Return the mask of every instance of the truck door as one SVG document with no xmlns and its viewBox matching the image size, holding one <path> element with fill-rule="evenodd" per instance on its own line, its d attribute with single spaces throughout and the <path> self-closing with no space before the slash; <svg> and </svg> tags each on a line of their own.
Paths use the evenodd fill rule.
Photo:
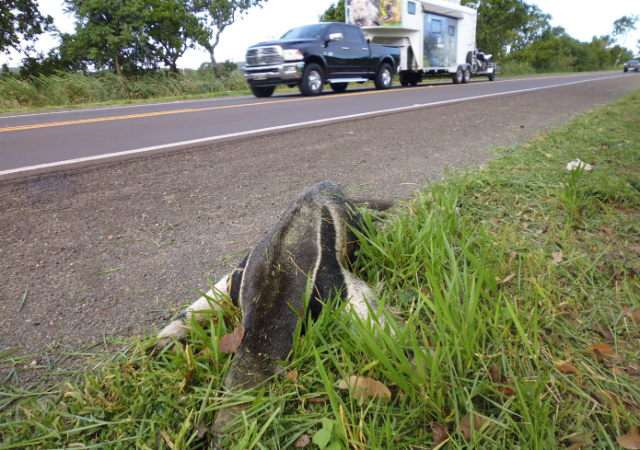
<svg viewBox="0 0 640 450">
<path fill-rule="evenodd" d="M 325 37 L 326 46 L 323 52 L 324 57 L 327 62 L 326 78 L 343 78 L 349 76 L 349 69 L 348 65 L 349 57 L 349 45 L 345 42 L 343 25 L 339 24 L 332 24 L 327 29 Z M 331 41 L 330 36 L 338 33 L 342 34 L 342 39 L 337 41 Z"/>
<path fill-rule="evenodd" d="M 347 64 L 350 76 L 355 77 L 366 77 L 368 74 L 370 62 L 370 53 L 369 46 L 365 40 L 363 32 L 359 27 L 345 25 L 345 43 L 344 47 L 348 47 Z"/>
</svg>

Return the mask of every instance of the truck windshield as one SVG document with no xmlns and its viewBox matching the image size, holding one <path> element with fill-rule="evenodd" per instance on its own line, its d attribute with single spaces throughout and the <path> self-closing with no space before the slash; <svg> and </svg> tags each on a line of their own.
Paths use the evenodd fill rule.
<svg viewBox="0 0 640 450">
<path fill-rule="evenodd" d="M 320 39 L 322 36 L 326 27 L 326 24 L 315 24 L 317 25 L 312 25 L 295 28 L 290 30 L 283 35 L 281 39 L 285 40 L 298 39 Z"/>
</svg>

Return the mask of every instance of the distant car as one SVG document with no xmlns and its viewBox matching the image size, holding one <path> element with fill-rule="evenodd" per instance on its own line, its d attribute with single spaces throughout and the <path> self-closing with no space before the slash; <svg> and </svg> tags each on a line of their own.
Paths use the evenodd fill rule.
<svg viewBox="0 0 640 450">
<path fill-rule="evenodd" d="M 631 70 L 633 70 L 637 72 L 640 72 L 640 62 L 637 60 L 630 60 L 625 63 L 624 67 L 624 71 L 625 73 Z"/>
</svg>

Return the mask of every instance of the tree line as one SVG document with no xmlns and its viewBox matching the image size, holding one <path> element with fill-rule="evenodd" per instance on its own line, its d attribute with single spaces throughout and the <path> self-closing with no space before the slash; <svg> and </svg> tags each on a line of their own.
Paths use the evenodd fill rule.
<svg viewBox="0 0 640 450">
<path fill-rule="evenodd" d="M 3 0 L 0 4 L 0 53 L 7 53 L 12 49 L 22 51 L 28 55 L 23 61 L 21 75 L 47 75 L 60 71 L 110 70 L 120 75 L 129 75 L 162 68 L 177 72 L 177 60 L 190 48 L 203 47 L 209 54 L 212 68 L 216 74 L 224 72 L 224 65 L 219 64 L 215 57 L 215 50 L 220 41 L 220 33 L 253 6 L 260 6 L 268 0 L 64 0 L 65 11 L 76 19 L 74 33 L 62 33 L 56 30 L 52 17 L 41 15 L 35 0 Z M 477 46 L 485 52 L 493 54 L 498 62 L 524 63 L 539 71 L 561 70 L 576 71 L 606 69 L 634 56 L 625 45 L 628 35 L 637 28 L 638 16 L 625 16 L 615 22 L 611 35 L 594 36 L 591 42 L 582 42 L 570 37 L 562 27 L 551 27 L 550 15 L 522 0 L 481 0 L 478 7 Z M 39 35 L 46 32 L 55 32 L 61 44 L 46 54 L 34 54 L 33 44 Z M 345 22 L 345 0 L 340 0 L 328 8 L 318 19 L 322 21 Z M 463 4 L 476 3 L 477 0 L 463 0 Z M 640 40 L 637 44 L 640 53 Z"/>
<path fill-rule="evenodd" d="M 569 36 L 564 28 L 550 26 L 552 16 L 543 12 L 537 5 L 531 5 L 522 0 L 462 0 L 463 4 L 474 3 L 478 5 L 477 47 L 483 51 L 494 55 L 494 60 L 504 63 L 512 62 L 529 64 L 533 69 L 540 71 L 577 71 L 598 70 L 613 67 L 618 62 L 633 58 L 633 51 L 625 47 L 628 35 L 635 30 L 639 17 L 633 15 L 625 16 L 613 23 L 612 34 L 603 36 L 594 36 L 591 42 L 582 42 Z M 319 18 L 322 22 L 345 22 L 345 0 L 340 0 L 328 8 Z M 640 40 L 637 41 L 637 50 L 640 55 Z"/>
<path fill-rule="evenodd" d="M 177 61 L 189 48 L 202 47 L 209 53 L 212 69 L 218 73 L 225 69 L 215 58 L 215 50 L 220 41 L 220 34 L 253 6 L 260 6 L 268 0 L 64 0 L 65 11 L 75 17 L 75 29 L 73 33 L 63 33 L 56 30 L 51 17 L 42 15 L 35 0 L 3 0 L 0 4 L 0 53 L 7 53 L 12 49 L 25 52 L 28 56 L 22 62 L 21 74 L 26 75 L 47 75 L 59 71 L 109 70 L 121 75 L 130 75 L 164 67 L 177 73 Z M 37 36 L 45 32 L 55 32 L 61 44 L 47 53 L 33 55 L 33 44 Z"/>
</svg>

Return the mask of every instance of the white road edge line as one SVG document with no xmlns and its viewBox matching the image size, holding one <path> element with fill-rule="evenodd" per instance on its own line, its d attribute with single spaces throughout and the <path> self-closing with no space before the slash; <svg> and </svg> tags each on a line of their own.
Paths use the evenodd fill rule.
<svg viewBox="0 0 640 450">
<path fill-rule="evenodd" d="M 485 98 L 542 90 L 621 77 L 625 75 L 616 75 L 608 77 L 587 80 L 583 80 L 547 86 L 468 97 L 442 101 L 368 112 L 338 117 L 321 119 L 254 130 L 240 132 L 223 135 L 149 147 L 89 157 L 80 158 L 7 170 L 0 172 L 0 177 L 7 175 L 34 170 L 53 168 L 66 165 L 89 162 L 118 157 L 137 154 L 183 146 L 188 146 L 207 143 L 225 139 L 241 137 L 293 128 L 347 120 L 374 115 L 387 114 L 453 103 L 463 102 Z"/>
</svg>

